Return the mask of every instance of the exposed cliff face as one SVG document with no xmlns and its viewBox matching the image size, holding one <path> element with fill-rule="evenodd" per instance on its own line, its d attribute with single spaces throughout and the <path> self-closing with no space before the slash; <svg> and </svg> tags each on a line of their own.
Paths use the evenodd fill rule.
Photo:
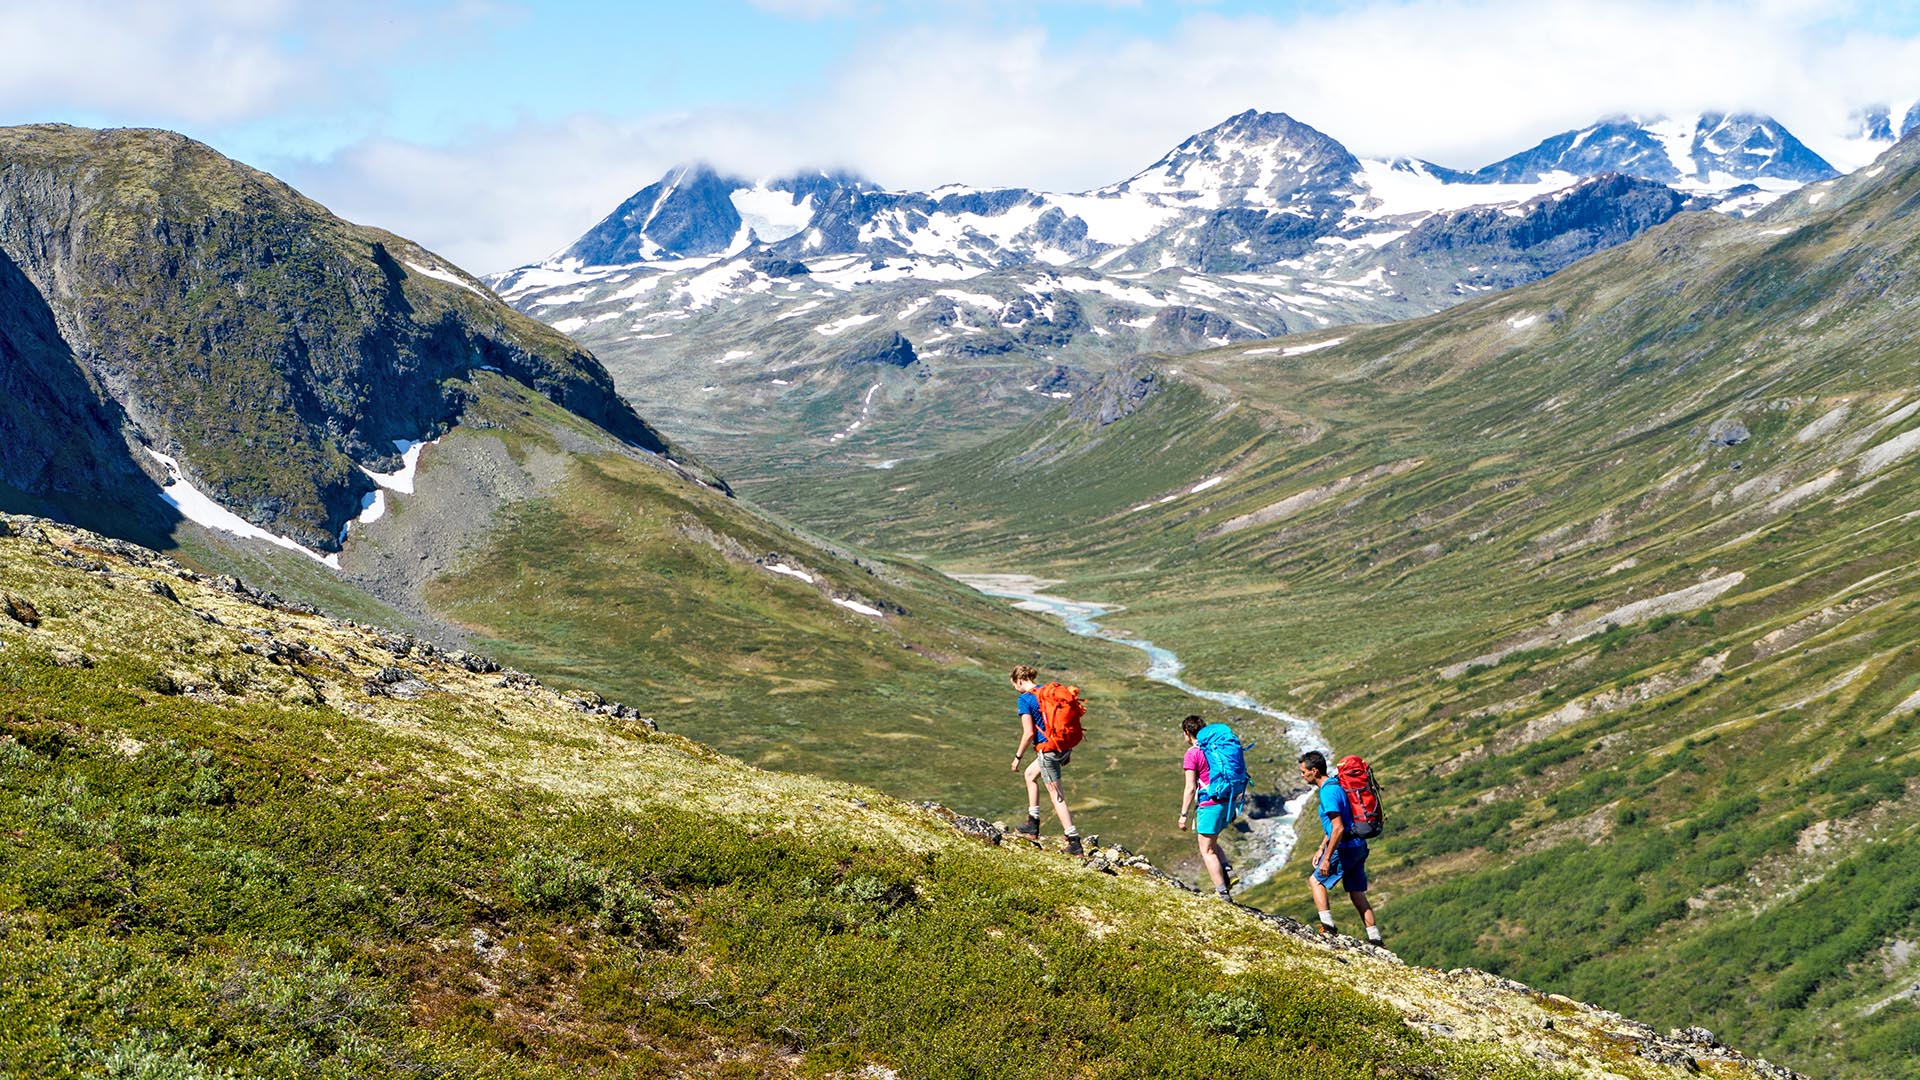
<svg viewBox="0 0 1920 1080">
<path fill-rule="evenodd" d="M 0 485 L 53 496 L 101 494 L 140 476 L 119 434 L 114 408 L 75 360 L 43 299 L 11 259 L 0 253 L 0 447 Z"/>
<path fill-rule="evenodd" d="M 496 368 L 644 451 L 671 453 L 666 441 L 621 400 L 599 361 L 559 334 L 509 310 L 472 279 L 407 240 L 342 221 L 284 184 L 181 136 L 165 132 L 36 126 L 0 130 L 0 254 L 6 257 L 15 334 L 43 358 L 69 352 L 76 372 L 46 386 L 36 417 L 75 416 L 89 446 L 124 416 L 129 438 L 178 458 L 193 483 L 242 517 L 318 548 L 330 549 L 372 485 L 362 468 L 395 468 L 393 441 L 437 435 L 461 415 L 464 391 L 452 381 L 478 368 Z M 49 473 L 45 464 L 13 468 L 33 490 L 80 482 Z M 66 456 L 73 448 L 49 426 L 34 443 L 34 457 Z M 90 386 L 98 386 L 113 407 L 86 405 Z"/>
</svg>

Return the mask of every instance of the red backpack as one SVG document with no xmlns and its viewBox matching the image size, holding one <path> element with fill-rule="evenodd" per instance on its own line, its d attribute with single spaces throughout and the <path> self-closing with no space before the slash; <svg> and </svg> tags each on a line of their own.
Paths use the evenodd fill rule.
<svg viewBox="0 0 1920 1080">
<path fill-rule="evenodd" d="M 1036 749 L 1056 753 L 1071 750 L 1081 742 L 1084 734 L 1082 722 L 1086 709 L 1078 688 L 1054 682 L 1036 688 L 1034 692 L 1039 702 L 1044 739 L 1036 741 Z"/>
<path fill-rule="evenodd" d="M 1357 756 L 1349 755 L 1340 761 L 1337 770 L 1338 783 L 1346 794 L 1351 814 L 1351 828 L 1348 835 L 1356 839 L 1370 839 L 1379 837 L 1384 831 L 1384 814 L 1380 797 L 1380 791 L 1367 762 Z"/>
</svg>

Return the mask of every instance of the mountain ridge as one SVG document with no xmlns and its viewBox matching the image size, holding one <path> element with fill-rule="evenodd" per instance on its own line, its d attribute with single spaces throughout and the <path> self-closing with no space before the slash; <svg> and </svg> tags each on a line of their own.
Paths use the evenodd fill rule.
<svg viewBox="0 0 1920 1080">
<path fill-rule="evenodd" d="M 124 455 L 96 425 L 91 449 L 155 475 L 148 451 L 176 460 L 180 473 L 252 524 L 295 538 L 311 550 L 336 551 L 343 529 L 378 485 L 367 474 L 397 467 L 393 441 L 427 439 L 454 421 L 462 402 L 442 381 L 483 369 L 501 370 L 640 449 L 670 459 L 673 448 L 618 396 L 599 361 L 549 329 L 502 306 L 481 284 L 408 240 L 341 221 L 282 183 L 175 133 L 146 129 L 103 131 L 46 125 L 0 129 L 0 243 L 14 288 L 37 294 L 38 320 L 17 332 L 42 339 L 50 325 L 82 378 L 112 401 Z"/>
</svg>

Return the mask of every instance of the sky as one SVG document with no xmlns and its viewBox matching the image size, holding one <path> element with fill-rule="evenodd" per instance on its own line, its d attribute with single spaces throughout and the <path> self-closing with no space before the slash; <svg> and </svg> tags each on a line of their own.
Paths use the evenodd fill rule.
<svg viewBox="0 0 1920 1080">
<path fill-rule="evenodd" d="M 1185 138 L 1247 108 L 1289 112 L 1366 156 L 1419 156 L 1461 169 L 1477 167 L 1607 114 L 1750 110 L 1770 113 L 1841 168 L 1858 167 L 1843 137 L 1856 107 L 1920 100 L 1920 0 L 1120 0 L 709 0 L 655 3 L 608 0 L 60 0 L 0 0 L 0 122 L 170 127 L 281 177 L 343 216 L 409 236 L 476 273 L 510 268 L 557 251 L 675 163 L 699 158 L 750 177 L 813 168 L 851 168 L 890 188 L 921 189 L 947 183 L 1078 191 L 1120 181 Z"/>
</svg>

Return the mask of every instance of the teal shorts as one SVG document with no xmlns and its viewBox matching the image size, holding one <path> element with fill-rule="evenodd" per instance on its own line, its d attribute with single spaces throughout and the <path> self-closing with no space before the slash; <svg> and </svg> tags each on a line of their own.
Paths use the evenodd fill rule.
<svg viewBox="0 0 1920 1080">
<path fill-rule="evenodd" d="M 1216 836 L 1232 823 L 1237 814 L 1243 796 L 1234 793 L 1225 800 L 1211 805 L 1200 805 L 1195 809 L 1194 824 L 1196 833 L 1207 836 Z"/>
</svg>

